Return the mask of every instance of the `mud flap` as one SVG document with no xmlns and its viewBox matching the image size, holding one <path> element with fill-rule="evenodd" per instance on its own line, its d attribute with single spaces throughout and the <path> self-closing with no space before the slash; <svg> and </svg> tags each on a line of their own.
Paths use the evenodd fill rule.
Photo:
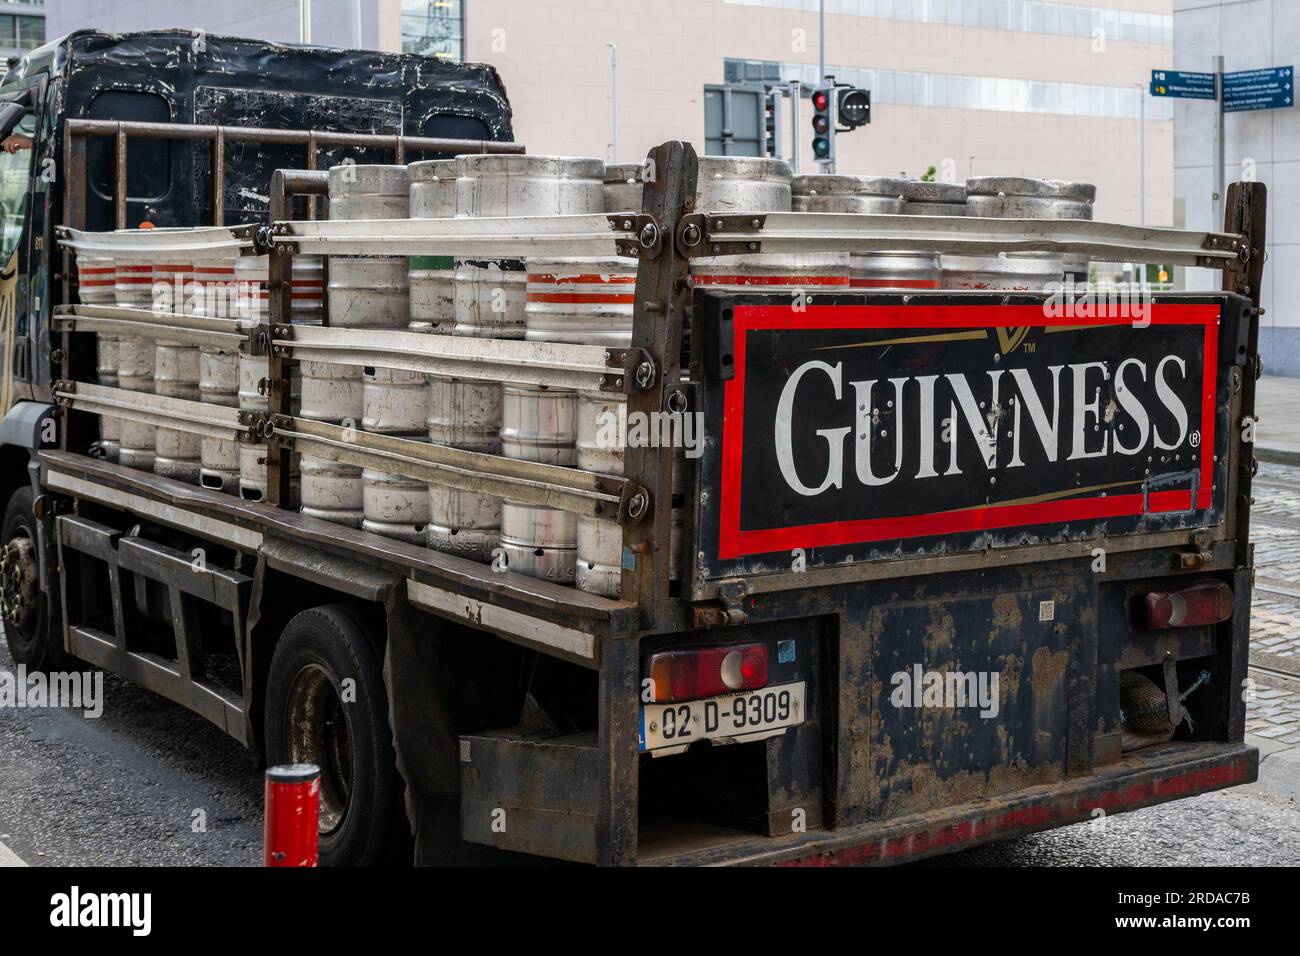
<svg viewBox="0 0 1300 956">
<path fill-rule="evenodd" d="M 449 864 L 461 843 L 459 831 L 459 771 L 456 734 L 447 701 L 452 698 L 445 684 L 447 668 L 440 666 L 440 621 L 411 607 L 397 588 L 386 599 L 388 640 L 382 669 L 389 699 L 389 715 L 398 772 L 405 783 L 405 811 L 415 837 L 415 865 Z"/>
</svg>

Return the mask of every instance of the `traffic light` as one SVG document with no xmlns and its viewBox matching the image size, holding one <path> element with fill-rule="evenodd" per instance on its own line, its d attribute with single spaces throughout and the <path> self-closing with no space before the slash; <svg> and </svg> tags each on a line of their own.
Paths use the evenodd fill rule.
<svg viewBox="0 0 1300 956">
<path fill-rule="evenodd" d="M 768 156 L 775 158 L 781 158 L 782 123 L 782 108 L 783 92 L 779 90 L 767 90 L 764 95 L 765 129 L 765 151 Z"/>
<path fill-rule="evenodd" d="M 870 122 L 871 99 L 869 90 L 850 87 L 842 87 L 836 91 L 837 109 L 839 122 L 850 129 L 855 129 Z"/>
<path fill-rule="evenodd" d="M 835 155 L 836 112 L 835 108 L 836 90 L 833 85 L 824 85 L 815 89 L 811 96 L 813 110 L 812 121 L 814 136 L 812 144 L 813 156 L 820 163 L 830 163 L 834 161 Z"/>
</svg>

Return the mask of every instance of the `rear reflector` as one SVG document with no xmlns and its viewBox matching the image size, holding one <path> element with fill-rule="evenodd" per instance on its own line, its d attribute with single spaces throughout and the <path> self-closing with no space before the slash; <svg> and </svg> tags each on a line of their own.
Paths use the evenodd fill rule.
<svg viewBox="0 0 1300 956">
<path fill-rule="evenodd" d="M 768 653 L 765 644 L 735 645 L 665 652 L 652 655 L 649 661 L 651 702 L 669 702 L 698 699 L 738 691 L 757 689 L 766 686 L 768 681 Z"/>
<path fill-rule="evenodd" d="M 1145 599 L 1146 627 L 1154 630 L 1178 627 L 1198 626 L 1218 623 L 1229 619 L 1233 613 L 1234 597 L 1231 588 L 1223 582 L 1205 582 L 1174 591 L 1156 591 L 1148 593 Z"/>
</svg>

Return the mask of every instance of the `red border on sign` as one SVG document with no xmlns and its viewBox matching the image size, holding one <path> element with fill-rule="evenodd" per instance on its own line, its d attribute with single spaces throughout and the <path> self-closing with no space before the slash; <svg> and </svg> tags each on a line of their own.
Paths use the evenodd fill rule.
<svg viewBox="0 0 1300 956">
<path fill-rule="evenodd" d="M 824 547 L 1060 522 L 1143 515 L 1143 495 L 1137 493 L 1029 504 L 976 506 L 946 512 L 833 522 L 748 531 L 740 529 L 740 510 L 747 333 L 758 330 L 854 329 L 861 328 L 922 329 L 1131 325 L 1132 319 L 1047 317 L 1041 304 L 1027 305 L 958 305 L 914 306 L 836 305 L 810 306 L 797 314 L 788 306 L 735 306 L 733 322 L 735 378 L 725 383 L 720 512 L 719 560 L 800 548 Z M 1205 329 L 1201 426 L 1201 475 L 1195 509 L 1211 507 L 1218 335 L 1220 308 L 1217 304 L 1167 304 L 1149 305 L 1152 325 L 1199 325 Z M 1151 492 L 1146 498 L 1149 514 L 1190 510 L 1191 489 Z"/>
</svg>

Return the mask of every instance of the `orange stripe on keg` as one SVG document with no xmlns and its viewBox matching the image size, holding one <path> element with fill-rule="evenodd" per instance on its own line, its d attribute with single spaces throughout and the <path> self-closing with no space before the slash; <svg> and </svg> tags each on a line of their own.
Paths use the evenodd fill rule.
<svg viewBox="0 0 1300 956">
<path fill-rule="evenodd" d="M 633 284 L 637 281 L 635 275 L 618 275 L 596 274 L 571 275 L 541 274 L 529 274 L 528 283 L 569 284 L 608 284 L 612 283 L 627 284 Z"/>
<path fill-rule="evenodd" d="M 691 275 L 692 282 L 699 285 L 731 285 L 788 286 L 792 285 L 807 286 L 849 286 L 849 278 L 845 276 L 744 275 Z"/>
<path fill-rule="evenodd" d="M 550 293 L 528 293 L 527 302 L 544 303 L 571 304 L 619 304 L 634 303 L 635 299 L 634 293 L 620 295 L 616 294 Z"/>
<path fill-rule="evenodd" d="M 850 284 L 852 288 L 901 288 L 934 289 L 940 288 L 940 282 L 936 279 L 899 279 L 895 280 L 883 279 L 851 279 Z"/>
</svg>

